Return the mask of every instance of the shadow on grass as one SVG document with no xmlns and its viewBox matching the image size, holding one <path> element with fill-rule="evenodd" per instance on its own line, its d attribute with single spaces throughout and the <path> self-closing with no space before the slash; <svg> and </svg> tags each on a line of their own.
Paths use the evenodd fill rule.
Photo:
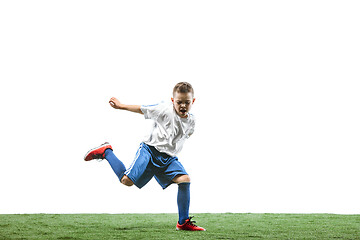
<svg viewBox="0 0 360 240">
<path fill-rule="evenodd" d="M 114 230 L 119 231 L 130 231 L 143 229 L 148 227 L 139 227 L 133 226 L 135 227 L 118 227 L 114 228 Z"/>
</svg>

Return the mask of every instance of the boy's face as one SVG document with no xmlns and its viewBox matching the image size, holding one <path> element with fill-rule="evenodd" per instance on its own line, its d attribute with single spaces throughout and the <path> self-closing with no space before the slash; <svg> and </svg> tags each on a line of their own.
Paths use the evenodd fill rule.
<svg viewBox="0 0 360 240">
<path fill-rule="evenodd" d="M 171 99 L 173 103 L 174 108 L 177 114 L 182 118 L 187 118 L 189 112 L 195 100 L 193 97 L 192 93 L 185 93 L 175 92 L 173 99 L 172 97 Z"/>
</svg>

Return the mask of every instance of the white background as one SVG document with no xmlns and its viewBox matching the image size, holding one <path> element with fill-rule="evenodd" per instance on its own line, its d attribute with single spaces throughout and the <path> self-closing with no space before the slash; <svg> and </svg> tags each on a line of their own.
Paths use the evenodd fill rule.
<svg viewBox="0 0 360 240">
<path fill-rule="evenodd" d="M 83 162 L 83 156 L 90 149 L 108 140 L 113 146 L 115 154 L 129 166 L 142 139 L 148 133 L 151 123 L 140 115 L 113 109 L 107 103 L 113 95 L 128 104 L 149 104 L 170 100 L 173 86 L 180 81 L 188 81 L 194 85 L 196 99 L 193 112 L 197 117 L 196 133 L 189 139 L 179 157 L 192 179 L 190 212 L 245 212 L 328 213 L 359 214 L 360 120 L 359 103 L 360 57 L 360 7 L 358 1 L 193 1 L 0 1 L 0 53 L 1 105 L 0 213 L 128 213 L 177 212 L 176 198 L 177 186 L 173 184 L 165 191 L 153 180 L 141 190 L 120 185 L 107 162 Z"/>
</svg>

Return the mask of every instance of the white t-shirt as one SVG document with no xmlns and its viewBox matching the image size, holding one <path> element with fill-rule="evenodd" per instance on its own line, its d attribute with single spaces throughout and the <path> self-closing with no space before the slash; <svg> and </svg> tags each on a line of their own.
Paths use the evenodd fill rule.
<svg viewBox="0 0 360 240">
<path fill-rule="evenodd" d="M 195 119 L 192 114 L 188 114 L 188 118 L 181 118 L 176 112 L 172 104 L 160 103 L 161 104 L 149 105 L 142 105 L 141 110 L 144 114 L 145 118 L 154 120 L 154 124 L 150 135 L 145 138 L 144 143 L 153 146 L 159 151 L 167 154 L 171 156 L 176 156 L 176 154 L 180 152 L 186 139 L 190 137 L 193 134 L 195 125 Z"/>
</svg>

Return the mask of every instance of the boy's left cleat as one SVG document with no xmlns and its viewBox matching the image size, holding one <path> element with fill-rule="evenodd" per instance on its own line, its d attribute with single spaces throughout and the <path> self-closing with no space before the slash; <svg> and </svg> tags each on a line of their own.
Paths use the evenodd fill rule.
<svg viewBox="0 0 360 240">
<path fill-rule="evenodd" d="M 205 231 L 207 230 L 194 224 L 195 223 L 197 222 L 195 221 L 190 220 L 194 217 L 190 217 L 189 219 L 185 220 L 185 223 L 181 225 L 180 226 L 179 222 L 177 223 L 176 230 L 180 230 L 195 231 Z"/>
<path fill-rule="evenodd" d="M 106 149 L 111 149 L 112 151 L 112 147 L 108 142 L 104 142 L 106 143 L 102 144 L 99 146 L 88 151 L 84 157 L 85 162 L 86 161 L 89 161 L 94 159 L 98 159 L 101 160 L 105 158 L 105 153 Z"/>
</svg>

